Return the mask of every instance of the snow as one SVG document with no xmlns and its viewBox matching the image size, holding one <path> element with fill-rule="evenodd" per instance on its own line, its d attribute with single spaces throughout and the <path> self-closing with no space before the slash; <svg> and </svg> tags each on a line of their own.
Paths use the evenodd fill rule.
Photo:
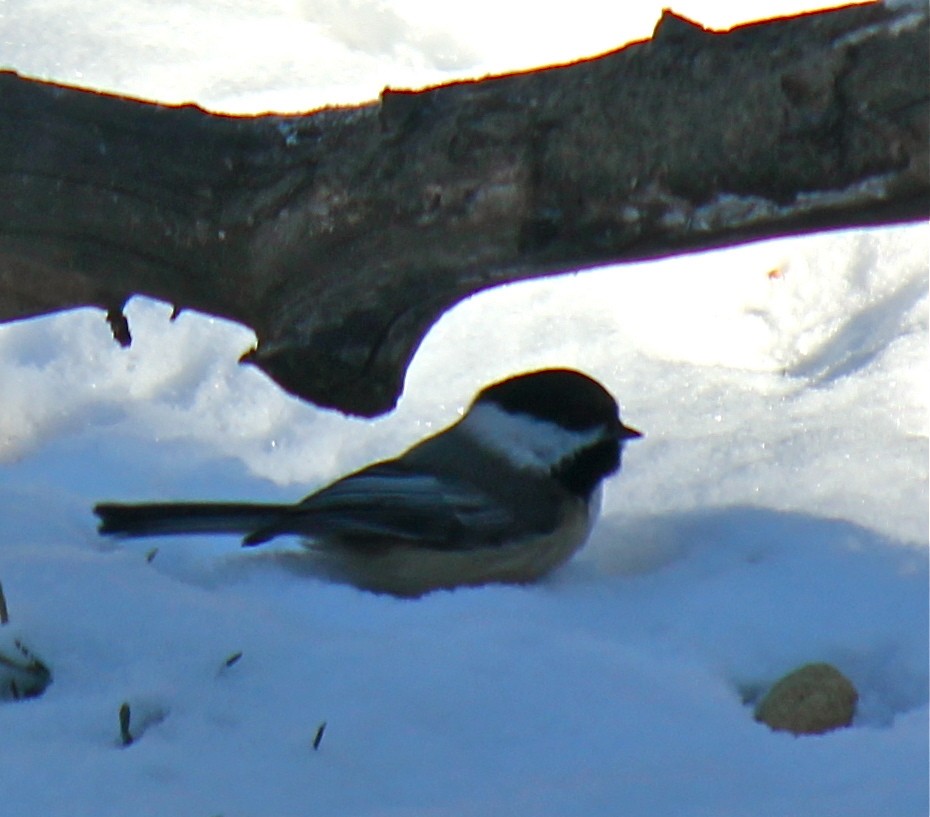
<svg viewBox="0 0 930 817">
<path fill-rule="evenodd" d="M 457 306 L 436 325 L 416 355 L 398 411 L 374 422 L 351 419 L 300 404 L 236 358 L 254 339 L 241 327 L 137 299 L 128 308 L 134 346 L 118 349 L 100 311 L 86 310 L 0 327 L 0 574 L 12 621 L 0 630 L 0 651 L 17 637 L 52 668 L 53 682 L 39 699 L 0 702 L 3 814 L 270 817 L 297 815 L 605 815 L 922 817 L 928 813 L 928 226 L 911 226 L 774 241 L 492 290 Z M 296 542 L 244 553 L 233 537 L 179 538 L 117 543 L 99 539 L 89 507 L 100 499 L 235 498 L 291 500 L 374 458 L 388 456 L 455 419 L 479 387 L 508 374 L 545 365 L 576 366 L 601 379 L 622 403 L 624 419 L 647 435 L 629 445 L 591 542 L 569 565 L 533 587 L 483 587 L 400 600 L 325 583 L 302 570 Z M 84 0 L 78 16 L 61 0 L 6 0 L 0 25 L 3 60 L 17 70 L 124 92 L 233 110 L 291 109 L 373 97 L 383 84 L 418 84 L 595 52 L 648 32 L 660 13 L 623 29 L 586 1 L 559 15 L 536 7 L 530 21 L 512 4 L 476 3 L 446 10 L 440 4 L 299 2 L 121 5 Z M 833 662 L 857 685 L 861 699 L 853 727 L 820 736 L 792 737 L 753 722 L 751 700 L 783 674 L 810 660 Z M 735 13 L 694 4 L 675 10 L 714 26 L 736 22 Z M 133 745 L 121 746 L 118 712 L 129 702 Z M 540 36 L 511 37 L 518 22 Z"/>
</svg>

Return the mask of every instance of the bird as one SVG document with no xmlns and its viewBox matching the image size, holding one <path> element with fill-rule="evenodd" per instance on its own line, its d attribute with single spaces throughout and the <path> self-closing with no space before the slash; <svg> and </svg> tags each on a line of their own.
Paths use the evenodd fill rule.
<svg viewBox="0 0 930 817">
<path fill-rule="evenodd" d="M 622 422 L 616 400 L 599 381 L 575 369 L 544 369 L 515 375 L 482 388 L 458 422 L 417 443 L 395 458 L 379 461 L 346 476 L 292 504 L 234 502 L 100 503 L 94 507 L 103 536 L 142 537 L 177 534 L 238 533 L 244 546 L 257 546 L 281 535 L 297 535 L 317 558 L 318 570 L 328 578 L 369 591 L 413 598 L 435 590 L 489 584 L 528 584 L 537 581 L 570 559 L 587 541 L 599 512 L 602 481 L 619 471 L 625 443 L 644 435 Z"/>
</svg>

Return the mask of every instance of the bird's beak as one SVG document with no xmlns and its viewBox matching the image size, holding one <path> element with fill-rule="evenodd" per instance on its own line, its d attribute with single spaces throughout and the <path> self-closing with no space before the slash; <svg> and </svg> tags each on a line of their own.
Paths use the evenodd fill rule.
<svg viewBox="0 0 930 817">
<path fill-rule="evenodd" d="M 619 440 L 626 440 L 644 437 L 643 433 L 631 427 L 625 425 L 621 422 L 618 423 L 617 436 Z"/>
</svg>

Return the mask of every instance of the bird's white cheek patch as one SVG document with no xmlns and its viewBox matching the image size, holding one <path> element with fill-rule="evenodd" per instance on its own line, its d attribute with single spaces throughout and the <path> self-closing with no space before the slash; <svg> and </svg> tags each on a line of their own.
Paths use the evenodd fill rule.
<svg viewBox="0 0 930 817">
<path fill-rule="evenodd" d="M 604 435 L 602 430 L 596 428 L 589 431 L 576 431 L 563 428 L 555 424 L 523 414 L 513 414 L 491 404 L 480 404 L 472 407 L 460 424 L 460 428 L 471 436 L 482 446 L 506 457 L 517 466 L 546 471 L 577 451 L 600 440 Z"/>
</svg>

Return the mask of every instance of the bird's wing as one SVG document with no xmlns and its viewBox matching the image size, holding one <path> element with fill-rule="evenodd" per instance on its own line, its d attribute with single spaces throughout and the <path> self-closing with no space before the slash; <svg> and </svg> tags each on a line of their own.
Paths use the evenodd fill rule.
<svg viewBox="0 0 930 817">
<path fill-rule="evenodd" d="M 467 482 L 444 479 L 400 466 L 394 461 L 374 465 L 338 481 L 289 508 L 271 523 L 246 537 L 245 544 L 258 544 L 281 534 L 298 534 L 327 543 L 369 547 L 404 544 L 441 549 L 458 549 L 477 542 L 492 545 L 505 539 L 512 530 L 515 512 Z"/>
</svg>

